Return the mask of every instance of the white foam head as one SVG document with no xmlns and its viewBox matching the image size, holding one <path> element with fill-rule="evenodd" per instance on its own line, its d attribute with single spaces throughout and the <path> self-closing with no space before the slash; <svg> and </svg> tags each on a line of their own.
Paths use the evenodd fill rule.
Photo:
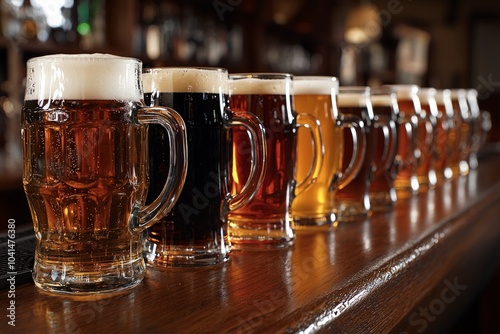
<svg viewBox="0 0 500 334">
<path fill-rule="evenodd" d="M 87 100 L 91 99 L 102 100 L 139 100 L 143 98 L 140 76 L 143 64 L 137 59 L 122 57 L 106 54 L 78 54 L 74 55 L 60 54 L 31 58 L 27 63 L 27 81 L 25 95 L 25 100 L 58 100 L 62 99 Z"/>
<path fill-rule="evenodd" d="M 231 95 L 284 95 L 293 94 L 292 85 L 293 78 L 291 75 L 283 74 L 236 74 L 230 76 L 230 91 Z"/>
<path fill-rule="evenodd" d="M 413 99 L 416 94 L 417 94 L 419 90 L 419 86 L 415 85 L 386 85 L 386 87 L 388 87 L 392 89 L 396 92 L 398 99 Z"/>
<path fill-rule="evenodd" d="M 386 95 L 380 94 L 382 95 L 371 95 L 370 97 L 372 105 L 372 106 L 376 107 L 381 106 L 393 106 L 395 102 L 395 96 L 393 95 Z"/>
<path fill-rule="evenodd" d="M 339 85 L 337 78 L 333 77 L 321 76 L 295 76 L 294 79 L 293 90 L 294 88 L 294 95 L 335 95 L 338 93 Z"/>
<path fill-rule="evenodd" d="M 450 102 L 451 93 L 449 89 L 438 89 L 440 90 L 436 90 L 435 99 L 437 104 L 439 105 L 443 105 Z"/>
<path fill-rule="evenodd" d="M 145 93 L 160 92 L 193 93 L 229 94 L 228 81 L 228 74 L 227 70 L 219 68 L 191 68 L 187 67 L 171 68 L 157 68 L 145 69 L 142 78 Z"/>
<path fill-rule="evenodd" d="M 363 107 L 367 106 L 370 102 L 369 98 L 370 96 L 370 89 L 367 87 L 357 87 L 341 86 L 339 90 L 338 101 L 338 107 Z"/>
</svg>

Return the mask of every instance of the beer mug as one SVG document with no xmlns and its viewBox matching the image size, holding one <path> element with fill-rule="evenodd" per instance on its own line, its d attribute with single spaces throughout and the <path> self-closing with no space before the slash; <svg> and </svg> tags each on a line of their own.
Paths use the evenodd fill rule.
<svg viewBox="0 0 500 334">
<path fill-rule="evenodd" d="M 142 64 L 139 60 L 108 55 L 93 54 L 89 55 L 54 55 L 30 59 L 27 63 L 27 84 L 22 112 L 22 134 L 24 154 L 23 185 L 30 207 L 37 239 L 33 277 L 36 285 L 46 291 L 60 293 L 87 294 L 116 291 L 134 287 L 144 278 L 146 268 L 142 254 L 142 232 L 175 203 L 184 181 L 183 171 L 186 167 L 186 135 L 184 122 L 176 112 L 167 108 L 144 108 L 140 77 Z M 147 183 L 145 124 L 157 123 L 165 128 L 173 142 L 170 153 L 171 176 L 156 199 L 151 204 L 144 206 Z"/>
<path fill-rule="evenodd" d="M 482 133 L 481 120 L 481 111 L 478 102 L 478 93 L 476 89 L 467 89 L 467 104 L 470 111 L 470 118 L 471 120 L 470 125 L 471 137 L 470 135 L 471 143 L 469 161 L 469 166 L 471 170 L 478 168 L 478 153 L 481 147 L 481 137 Z"/>
<path fill-rule="evenodd" d="M 187 127 L 189 161 L 185 184 L 177 202 L 170 211 L 153 226 L 146 231 L 144 252 L 148 265 L 156 268 L 173 267 L 195 267 L 220 264 L 229 260 L 230 246 L 227 233 L 228 213 L 244 205 L 252 198 L 262 182 L 264 173 L 266 150 L 263 127 L 259 120 L 250 113 L 230 110 L 229 101 L 228 71 L 224 69 L 214 68 L 153 68 L 144 70 L 143 77 L 146 104 L 153 106 L 171 106 L 183 117 Z M 245 167 L 249 174 L 247 181 L 232 196 L 229 183 L 232 149 L 232 128 L 243 126 L 245 136 L 251 135 L 244 149 L 251 157 Z M 150 169 L 151 184 L 155 184 L 167 178 L 168 160 L 153 152 L 166 152 L 164 148 L 156 149 L 165 145 L 167 141 L 160 139 L 160 131 L 150 126 L 149 134 L 156 138 L 156 142 L 150 141 L 151 161 L 157 161 Z"/>
<path fill-rule="evenodd" d="M 457 128 L 457 139 L 458 149 L 453 154 L 454 159 L 451 166 L 452 170 L 454 173 L 453 177 L 460 175 L 468 175 L 470 170 L 469 164 L 472 142 L 472 119 L 467 101 L 467 89 L 451 89 L 451 101 L 452 103 L 454 116 L 453 117 L 455 125 Z"/>
<path fill-rule="evenodd" d="M 317 118 L 319 122 L 324 144 L 324 155 L 322 167 L 314 183 L 302 192 L 297 194 L 291 205 L 291 213 L 295 229 L 313 226 L 328 226 L 337 221 L 335 195 L 338 190 L 346 186 L 356 177 L 363 163 L 365 148 L 365 137 L 363 131 L 364 126 L 359 117 L 348 115 L 341 115 L 337 108 L 337 99 L 339 86 L 338 81 L 335 77 L 319 76 L 299 76 L 294 78 L 294 105 L 299 114 L 310 114 Z M 297 138 L 297 154 L 296 177 L 298 181 L 306 179 L 310 173 L 314 158 L 314 147 L 308 128 L 299 128 Z M 344 136 L 343 132 L 347 127 L 350 139 L 354 145 L 349 163 L 345 169 L 342 168 L 342 157 L 344 153 Z"/>
<path fill-rule="evenodd" d="M 293 76 L 289 74 L 238 74 L 230 75 L 230 102 L 232 111 L 251 112 L 261 120 L 265 128 L 267 147 L 266 169 L 264 179 L 253 199 L 243 206 L 229 213 L 229 233 L 233 249 L 268 249 L 288 247 L 293 241 L 294 235 L 291 224 L 290 207 L 295 195 L 307 188 L 317 179 L 323 161 L 323 144 L 317 120 L 313 116 L 305 114 L 296 114 L 293 101 Z M 310 167 L 312 173 L 297 186 L 295 181 L 296 147 L 297 129 L 300 125 L 310 128 L 314 143 L 314 160 Z M 233 192 L 240 190 L 243 183 L 248 177 L 248 167 L 251 159 L 245 134 L 243 130 L 234 130 L 232 184 Z"/>
<path fill-rule="evenodd" d="M 417 93 L 419 87 L 415 85 L 389 85 L 396 93 L 399 110 L 399 139 L 398 152 L 396 158 L 399 164 L 398 172 L 396 176 L 395 185 L 398 198 L 407 198 L 418 191 L 420 186 L 417 175 L 417 168 L 420 162 L 423 142 L 419 135 L 418 129 L 424 121 L 420 116 L 420 104 Z"/>
<path fill-rule="evenodd" d="M 448 143 L 449 132 L 452 125 L 447 113 L 447 102 L 449 98 L 448 90 L 435 89 L 429 88 L 427 91 L 427 97 L 430 110 L 434 110 L 435 116 L 435 134 L 433 142 L 433 158 L 431 163 L 429 180 L 436 185 L 441 184 L 446 180 L 445 173 L 447 158 L 450 154 Z"/>
<path fill-rule="evenodd" d="M 393 150 L 389 141 L 389 134 L 394 132 L 395 124 L 390 123 L 389 120 L 382 117 L 375 118 L 371 100 L 371 88 L 362 86 L 341 86 L 339 91 L 338 102 L 339 113 L 343 115 L 354 115 L 358 117 L 362 120 L 364 136 L 366 137 L 365 152 L 361 168 L 355 178 L 346 186 L 338 191 L 336 194 L 338 220 L 342 222 L 362 220 L 366 218 L 371 212 L 371 205 L 369 191 L 374 173 L 387 165 L 392 152 L 388 152 L 382 157 L 375 157 L 377 145 L 378 128 L 383 127 L 382 133 L 388 134 L 384 136 L 381 144 L 385 148 Z M 353 151 L 348 132 L 344 132 L 345 139 L 344 140 L 345 145 L 343 163 L 346 166 Z"/>
<path fill-rule="evenodd" d="M 370 98 L 375 119 L 376 147 L 374 154 L 374 158 L 375 168 L 369 190 L 369 198 L 372 211 L 386 211 L 392 209 L 397 200 L 397 196 L 394 184 L 399 162 L 396 158 L 398 148 L 399 130 L 398 125 L 399 109 L 395 92 L 391 89 L 386 87 L 380 87 L 371 89 Z"/>
<path fill-rule="evenodd" d="M 420 102 L 420 117 L 423 121 L 419 124 L 418 131 L 418 137 L 422 142 L 420 152 L 420 160 L 417 169 L 417 176 L 419 183 L 419 190 L 424 191 L 430 188 L 434 188 L 437 183 L 437 179 L 434 168 L 435 162 L 438 152 L 436 151 L 440 148 L 437 144 L 438 140 L 437 135 L 437 118 L 439 113 L 435 99 L 435 94 L 436 90 L 433 88 L 419 88 L 417 95 Z"/>
</svg>

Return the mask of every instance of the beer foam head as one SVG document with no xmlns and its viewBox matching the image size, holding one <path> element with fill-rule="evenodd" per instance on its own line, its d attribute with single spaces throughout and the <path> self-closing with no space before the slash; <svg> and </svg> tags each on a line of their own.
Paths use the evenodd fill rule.
<svg viewBox="0 0 500 334">
<path fill-rule="evenodd" d="M 78 54 L 74 55 L 64 54 L 59 54 L 32 58 L 27 63 L 27 81 L 25 95 L 25 100 L 57 100 L 64 99 L 87 100 L 91 99 L 102 100 L 139 100 L 143 98 L 142 89 L 139 75 L 142 69 L 142 63 L 137 59 L 122 57 L 106 54 Z"/>
<path fill-rule="evenodd" d="M 418 93 L 419 87 L 416 85 L 388 85 L 385 87 L 388 87 L 392 89 L 396 92 L 398 100 L 399 99 L 413 99 L 414 95 Z"/>
<path fill-rule="evenodd" d="M 293 94 L 292 87 L 293 76 L 286 74 L 246 74 L 238 75 L 230 75 L 230 91 L 231 95 L 282 95 Z"/>
<path fill-rule="evenodd" d="M 365 107 L 369 104 L 370 90 L 368 87 L 357 87 L 341 86 L 339 90 L 339 94 L 337 99 L 338 107 Z"/>
<path fill-rule="evenodd" d="M 187 68 L 159 68 L 145 69 L 142 78 L 145 93 L 159 92 L 194 93 L 200 93 L 229 94 L 228 83 L 228 74 L 227 70 L 219 68 Z"/>
<path fill-rule="evenodd" d="M 339 84 L 337 78 L 333 77 L 319 76 L 299 76 L 294 78 L 294 83 L 293 85 L 294 95 L 325 95 L 338 94 Z"/>
<path fill-rule="evenodd" d="M 449 89 L 446 89 L 442 90 L 436 90 L 435 99 L 437 104 L 443 105 L 444 104 L 451 100 L 450 99 L 451 93 Z"/>
<path fill-rule="evenodd" d="M 383 94 L 379 94 L 381 95 L 371 95 L 370 98 L 372 105 L 372 106 L 376 107 L 381 106 L 393 106 L 395 102 L 394 100 L 396 96 L 388 94 L 387 95 Z"/>
</svg>

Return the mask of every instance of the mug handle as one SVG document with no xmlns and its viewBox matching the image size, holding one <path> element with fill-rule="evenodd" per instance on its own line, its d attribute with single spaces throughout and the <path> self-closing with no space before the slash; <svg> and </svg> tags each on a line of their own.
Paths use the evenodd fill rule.
<svg viewBox="0 0 500 334">
<path fill-rule="evenodd" d="M 307 175 L 304 180 L 296 185 L 295 190 L 295 196 L 297 196 L 301 193 L 308 189 L 311 185 L 315 183 L 318 177 L 321 170 L 323 164 L 324 154 L 324 144 L 319 120 L 315 117 L 309 114 L 305 113 L 299 113 L 296 118 L 297 126 L 306 128 L 310 130 L 313 147 L 313 155 L 312 164 Z"/>
<path fill-rule="evenodd" d="M 366 137 L 364 129 L 365 124 L 359 117 L 351 114 L 345 114 L 337 121 L 343 130 L 349 127 L 353 141 L 353 151 L 350 162 L 344 171 L 340 173 L 339 177 L 335 182 L 339 190 L 346 186 L 356 177 L 360 170 L 364 161 L 366 149 Z"/>
<path fill-rule="evenodd" d="M 252 199 L 261 186 L 264 180 L 266 170 L 267 146 L 264 127 L 261 121 L 254 115 L 250 113 L 242 111 L 232 111 L 232 119 L 228 122 L 230 126 L 241 126 L 245 128 L 250 139 L 251 156 L 252 162 L 250 168 L 250 174 L 244 186 L 242 187 L 240 192 L 231 196 L 228 201 L 229 210 L 236 210 L 242 207 Z"/>
<path fill-rule="evenodd" d="M 385 115 L 376 115 L 374 125 L 375 129 L 382 131 L 384 138 L 384 150 L 381 158 L 378 164 L 373 165 L 373 176 L 376 177 L 380 176 L 385 170 L 389 169 L 393 161 L 396 154 L 397 144 L 397 132 L 396 123 L 391 119 Z"/>
<path fill-rule="evenodd" d="M 425 131 L 425 136 L 424 141 L 422 144 L 422 150 L 417 146 L 415 151 L 416 153 L 416 165 L 419 166 L 421 165 L 423 160 L 422 157 L 423 154 L 432 154 L 433 148 L 432 146 L 434 141 L 434 131 L 435 125 L 434 127 L 435 122 L 432 115 L 429 114 L 424 117 L 422 122 L 417 122 L 417 130 L 418 132 L 422 131 L 420 127 L 423 127 L 423 131 Z M 417 134 L 417 138 L 420 138 L 419 134 Z"/>
<path fill-rule="evenodd" d="M 172 109 L 167 107 L 144 107 L 138 110 L 137 117 L 140 124 L 158 124 L 164 127 L 167 132 L 168 136 L 170 154 L 169 163 L 169 169 L 166 182 L 161 192 L 156 199 L 149 204 L 139 207 L 134 208 L 130 222 L 130 230 L 136 233 L 140 233 L 145 229 L 153 225 L 161 216 L 170 211 L 177 200 L 183 188 L 186 177 L 188 164 L 187 135 L 185 123 L 180 115 Z"/>
</svg>

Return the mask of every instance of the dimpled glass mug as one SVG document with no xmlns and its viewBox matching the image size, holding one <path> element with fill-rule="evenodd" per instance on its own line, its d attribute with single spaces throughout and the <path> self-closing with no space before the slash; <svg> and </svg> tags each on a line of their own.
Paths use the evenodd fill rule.
<svg viewBox="0 0 500 334">
<path fill-rule="evenodd" d="M 33 277 L 36 285 L 43 290 L 51 292 L 83 295 L 117 291 L 134 287 L 142 281 L 146 268 L 142 253 L 142 231 L 174 204 L 184 183 L 184 171 L 187 167 L 185 125 L 180 116 L 170 108 L 143 108 L 143 94 L 140 78 L 142 63 L 135 59 L 99 54 L 56 55 L 33 58 L 27 62 L 27 84 L 22 115 L 22 134 L 24 155 L 23 184 L 31 211 L 37 240 Z M 143 205 L 147 188 L 147 153 L 145 124 L 157 123 L 164 126 L 172 140 L 170 156 L 171 176 L 158 197 L 148 206 Z"/>
<path fill-rule="evenodd" d="M 338 190 L 347 186 L 357 175 L 363 164 L 365 148 L 365 137 L 363 131 L 364 126 L 360 118 L 352 115 L 341 115 L 337 107 L 337 101 L 339 86 L 338 80 L 334 77 L 322 76 L 299 76 L 294 78 L 294 102 L 297 112 L 302 114 L 309 113 L 319 120 L 324 143 L 324 157 L 322 167 L 315 181 L 295 197 L 292 203 L 291 212 L 295 229 L 303 229 L 311 227 L 330 226 L 337 221 L 337 208 L 335 196 Z M 310 171 L 314 156 L 314 147 L 309 134 L 306 128 L 299 128 L 297 138 L 297 158 L 296 173 L 298 181 L 306 179 Z M 351 158 L 345 169 L 342 166 L 342 158 L 345 153 L 344 136 L 343 131 L 347 128 L 351 144 Z"/>
<path fill-rule="evenodd" d="M 323 160 L 323 142 L 317 119 L 310 114 L 297 114 L 294 109 L 293 90 L 293 75 L 284 73 L 246 73 L 230 75 L 230 103 L 232 111 L 246 111 L 258 117 L 264 125 L 267 145 L 267 155 L 264 179 L 256 194 L 246 205 L 230 212 L 228 228 L 233 250 L 263 250 L 289 247 L 293 242 L 294 236 L 290 214 L 291 203 L 296 195 L 306 189 L 317 179 Z M 233 132 L 233 149 L 232 192 L 238 192 L 249 175 L 249 163 L 252 159 L 248 149 L 248 140 L 242 128 Z M 311 174 L 297 185 L 295 179 L 297 129 L 302 126 L 310 129 L 315 153 L 315 157 L 309 169 Z"/>
</svg>

